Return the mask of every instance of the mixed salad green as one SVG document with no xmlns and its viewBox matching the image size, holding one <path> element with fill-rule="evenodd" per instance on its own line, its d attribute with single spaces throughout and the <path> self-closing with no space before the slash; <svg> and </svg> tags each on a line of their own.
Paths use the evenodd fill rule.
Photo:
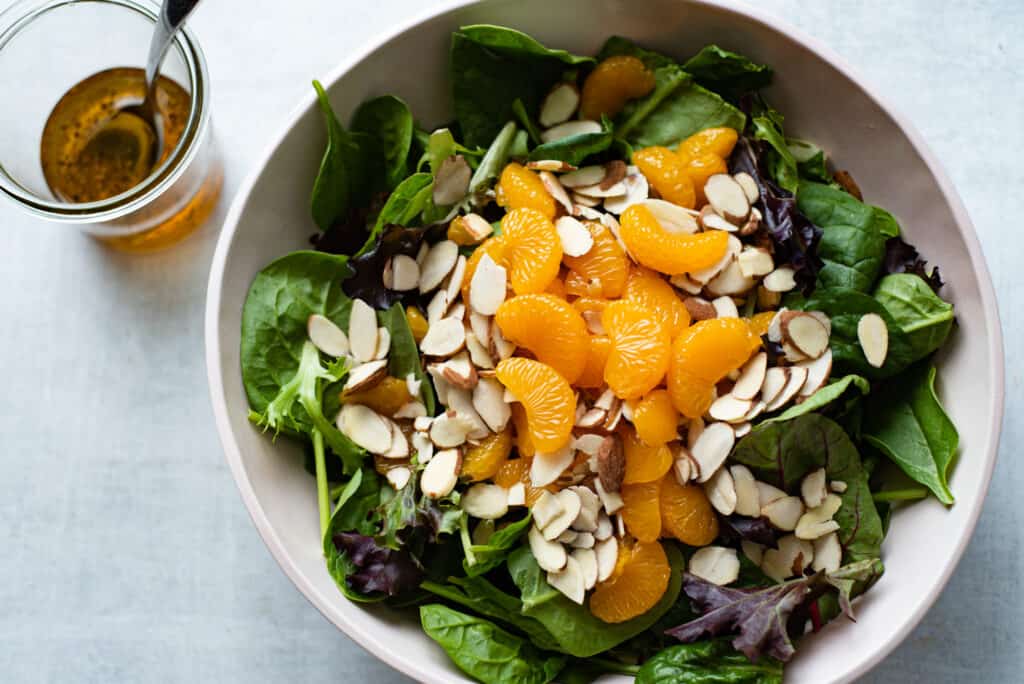
<svg viewBox="0 0 1024 684">
<path fill-rule="evenodd" d="M 953 505 L 948 477 L 957 453 L 958 435 L 936 396 L 933 356 L 954 330 L 953 307 L 939 296 L 942 279 L 903 238 L 895 216 L 863 201 L 849 173 L 834 171 L 822 148 L 785 135 L 782 117 L 759 92 L 772 82 L 772 68 L 711 44 L 683 63 L 613 36 L 593 58 L 552 49 L 511 28 L 466 26 L 451 36 L 450 77 L 454 120 L 432 132 L 424 129 L 401 99 L 388 95 L 365 101 L 343 127 L 319 83 L 315 83 L 328 141 L 312 191 L 313 249 L 284 255 L 255 276 L 242 318 L 241 369 L 254 425 L 302 443 L 317 490 L 326 564 L 342 593 L 355 602 L 383 602 L 418 613 L 424 630 L 472 679 L 500 683 L 586 682 L 604 673 L 633 674 L 638 682 L 778 682 L 801 637 L 851 609 L 850 601 L 881 577 L 885 533 L 895 506 L 931 496 Z M 662 536 L 669 577 L 653 605 L 627 620 L 608 622 L 593 615 L 585 594 L 617 571 L 609 566 L 632 542 L 604 470 L 618 422 L 628 423 L 633 406 L 608 395 L 595 441 L 583 443 L 579 406 L 572 448 L 556 482 L 580 493 L 570 497 L 582 517 L 547 535 L 566 507 L 547 492 L 527 506 L 525 494 L 549 484 L 534 469 L 531 480 L 501 487 L 464 472 L 470 450 L 512 429 L 493 363 L 514 349 L 469 302 L 459 300 L 466 264 L 484 238 L 500 234 L 506 208 L 495 203 L 495 184 L 510 162 L 550 175 L 598 167 L 628 169 L 622 197 L 595 197 L 570 187 L 565 214 L 617 229 L 617 217 L 632 203 L 661 202 L 632 164 L 636 151 L 657 146 L 673 148 L 689 136 L 716 127 L 738 133 L 727 171 L 753 191 L 743 229 L 733 227 L 737 248 L 770 253 L 769 269 L 790 285 L 769 290 L 764 272 L 739 291 L 716 298 L 710 317 L 810 312 L 827 330 L 827 357 L 802 354 L 775 326 L 762 337 L 760 353 L 768 370 L 805 368 L 788 401 L 706 425 L 730 425 L 727 447 L 710 471 L 700 477 L 703 419 L 680 422 L 674 469 L 664 476 L 707 491 L 717 519 L 717 539 L 699 548 Z M 614 112 L 552 136 L 549 96 L 558 85 L 577 89 L 602 62 L 614 56 L 636 57 L 653 77 L 653 87 Z M 691 313 L 706 310 L 707 283 L 679 273 L 672 281 Z M 450 350 L 435 331 L 454 318 L 467 323 Z M 463 219 L 473 240 L 446 241 L 452 221 Z M 781 501 L 795 506 L 800 522 L 782 523 Z M 583 393 L 578 401 L 599 409 L 602 399 Z M 502 459 L 514 460 L 517 442 L 511 442 Z M 584 579 L 567 581 L 570 564 Z M 820 370 L 819 387 L 803 381 Z M 736 370 L 719 391 L 743 376 Z M 580 522 L 590 500 L 591 520 Z"/>
</svg>

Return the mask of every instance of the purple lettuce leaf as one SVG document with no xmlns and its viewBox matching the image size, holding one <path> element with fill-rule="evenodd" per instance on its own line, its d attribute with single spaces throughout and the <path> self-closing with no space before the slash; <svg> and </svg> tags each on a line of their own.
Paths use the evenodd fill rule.
<svg viewBox="0 0 1024 684">
<path fill-rule="evenodd" d="M 333 540 L 337 548 L 344 553 L 348 560 L 354 567 L 355 571 L 347 574 L 346 580 L 351 588 L 363 594 L 381 593 L 393 597 L 418 587 L 423 579 L 423 571 L 410 552 L 403 550 L 396 550 L 379 545 L 372 537 L 353 532 L 342 532 L 334 535 Z"/>
<path fill-rule="evenodd" d="M 777 539 L 777 531 L 765 517 L 748 517 L 737 515 L 729 516 L 719 516 L 720 526 L 720 536 L 728 540 L 745 540 L 772 547 L 776 547 Z"/>
<path fill-rule="evenodd" d="M 402 254 L 414 257 L 425 237 L 426 228 L 408 228 L 396 225 L 390 225 L 385 228 L 372 249 L 366 253 L 353 257 L 349 261 L 349 265 L 353 270 L 353 274 L 342 284 L 342 289 L 349 297 L 361 299 L 376 309 L 381 310 L 386 309 L 399 300 L 404 304 L 418 304 L 418 292 L 414 290 L 409 292 L 400 292 L 386 289 L 383 284 L 382 277 L 386 263 L 393 255 Z"/>
<path fill-rule="evenodd" d="M 927 263 L 913 246 L 898 236 L 890 238 L 886 241 L 882 275 L 897 273 L 909 273 L 917 275 L 923 279 L 936 294 L 944 284 L 938 266 L 933 267 L 930 271 L 926 268 Z"/>
</svg>

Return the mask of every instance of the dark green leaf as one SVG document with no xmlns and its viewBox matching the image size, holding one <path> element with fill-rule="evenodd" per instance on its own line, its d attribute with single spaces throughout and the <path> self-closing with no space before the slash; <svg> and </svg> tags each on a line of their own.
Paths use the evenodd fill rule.
<svg viewBox="0 0 1024 684">
<path fill-rule="evenodd" d="M 789 192 L 797 194 L 800 183 L 797 164 L 788 146 L 781 127 L 781 117 L 775 112 L 771 113 L 775 116 L 764 114 L 754 116 L 751 121 L 754 137 L 767 145 L 763 153 L 763 162 L 770 176 L 775 183 Z M 813 217 L 808 216 L 812 222 L 817 224 Z"/>
<path fill-rule="evenodd" d="M 529 136 L 531 142 L 535 145 L 541 144 L 540 131 L 529 112 L 527 112 L 522 100 L 517 98 L 513 103 L 513 111 L 516 117 Z"/>
<path fill-rule="evenodd" d="M 390 336 L 390 349 L 388 357 L 389 376 L 404 380 L 410 374 L 420 381 L 420 398 L 430 416 L 434 415 L 436 407 L 432 385 L 423 369 L 418 348 L 409 326 L 405 311 L 400 303 L 395 303 L 388 309 L 377 313 L 381 325 L 388 329 Z"/>
<path fill-rule="evenodd" d="M 405 178 L 408 172 L 407 160 L 412 142 L 414 127 L 414 120 L 406 103 L 391 94 L 364 101 L 354 114 L 351 123 L 351 130 L 359 131 L 376 138 L 378 142 L 378 148 L 383 155 L 385 171 L 385 188 L 392 191 Z"/>
<path fill-rule="evenodd" d="M 769 66 L 755 63 L 743 56 L 712 44 L 705 47 L 696 55 L 685 62 L 682 66 L 688 73 L 692 74 L 700 85 L 735 103 L 741 95 L 770 85 L 772 78 L 772 70 Z"/>
<path fill-rule="evenodd" d="M 355 565 L 335 544 L 333 537 L 343 531 L 356 531 L 365 535 L 373 535 L 377 529 L 377 521 L 371 516 L 380 503 L 380 484 L 378 476 L 370 468 L 363 468 L 356 471 L 339 496 L 334 513 L 323 540 L 324 555 L 328 571 L 341 591 L 351 600 L 362 602 L 375 602 L 385 599 L 384 593 L 363 594 L 351 588 L 346 579 L 357 570 Z"/>
<path fill-rule="evenodd" d="M 821 411 L 845 395 L 852 389 L 859 390 L 859 396 L 866 396 L 870 391 L 870 384 L 865 378 L 855 375 L 848 375 L 832 381 L 812 394 L 799 404 L 794 405 L 782 413 L 762 422 L 766 423 L 789 420 L 804 414 Z"/>
<path fill-rule="evenodd" d="M 783 664 L 772 658 L 762 658 L 753 664 L 745 655 L 738 653 L 725 639 L 714 639 L 700 642 L 669 647 L 645 662 L 636 677 L 636 684 L 781 684 L 783 680 Z"/>
<path fill-rule="evenodd" d="M 501 129 L 488 148 L 485 154 L 470 180 L 469 191 L 470 195 L 485 190 L 490 181 L 497 178 L 506 164 L 510 156 L 510 151 L 517 130 L 514 122 L 509 121 Z"/>
<path fill-rule="evenodd" d="M 489 621 L 458 612 L 440 604 L 433 604 L 420 607 L 421 621 L 424 631 L 442 647 L 457 666 L 472 677 L 486 684 L 500 682 L 504 684 L 544 684 L 554 679 L 565 664 L 565 658 L 561 656 L 547 656 L 522 639 L 498 627 Z"/>
<path fill-rule="evenodd" d="M 940 298 L 922 278 L 912 273 L 898 273 L 883 277 L 874 292 L 874 298 L 883 305 L 910 342 L 914 360 L 923 358 L 943 345 L 952 329 L 954 318 L 953 306 Z"/>
<path fill-rule="evenodd" d="M 925 361 L 911 367 L 887 383 L 868 401 L 864 425 L 864 438 L 881 451 L 915 481 L 926 486 L 943 503 L 952 504 L 954 499 L 947 482 L 947 476 L 958 446 L 958 432 L 934 393 L 935 368 Z"/>
<path fill-rule="evenodd" d="M 606 60 L 610 57 L 623 55 L 636 57 L 642 60 L 647 68 L 651 70 L 666 66 L 678 65 L 674 59 L 666 55 L 640 47 L 629 39 L 619 36 L 612 36 L 605 43 L 596 58 L 598 62 Z"/>
<path fill-rule="evenodd" d="M 476 563 L 470 565 L 466 559 L 463 560 L 463 566 L 468 576 L 473 577 L 484 574 L 504 563 L 512 548 L 527 531 L 532 520 L 532 516 L 528 513 L 524 518 L 508 524 L 491 535 L 486 544 L 474 544 L 469 548 Z"/>
<path fill-rule="evenodd" d="M 509 572 L 520 591 L 524 614 L 537 619 L 559 641 L 561 651 L 577 657 L 589 657 L 611 648 L 633 637 L 647 629 L 672 607 L 678 597 L 681 583 L 682 556 L 674 545 L 666 545 L 665 549 L 672 569 L 668 589 L 656 605 L 646 613 L 625 622 L 614 624 L 605 623 L 592 615 L 588 607 L 575 604 L 548 584 L 544 575 L 527 547 L 522 547 L 511 554 L 508 559 Z"/>
<path fill-rule="evenodd" d="M 372 231 L 356 256 L 361 256 L 369 252 L 374 248 L 385 228 L 390 225 L 409 226 L 420 216 L 430 201 L 433 184 L 433 176 L 428 173 L 416 173 L 403 180 L 391 194 L 378 216 Z"/>
<path fill-rule="evenodd" d="M 844 550 L 844 561 L 850 562 L 879 557 L 882 538 L 881 523 L 871 498 L 867 475 L 862 467 L 857 449 L 839 425 L 824 416 L 811 413 L 787 421 L 760 425 L 738 443 L 733 452 L 732 459 L 751 468 L 759 479 L 791 492 L 797 491 L 802 478 L 813 469 L 824 467 L 829 480 L 841 480 L 847 484 L 847 490 L 841 494 L 842 504 L 834 519 L 840 525 L 839 538 Z"/>
<path fill-rule="evenodd" d="M 788 150 L 796 162 L 800 179 L 832 185 L 833 183 L 832 177 L 827 167 L 827 159 L 823 150 L 815 144 L 808 141 L 791 138 L 787 138 L 786 142 Z"/>
<path fill-rule="evenodd" d="M 584 161 L 590 156 L 601 153 L 610 147 L 613 139 L 612 131 L 610 123 L 606 118 L 603 122 L 603 130 L 598 133 L 586 133 L 574 135 L 560 140 L 543 144 L 535 148 L 529 155 L 529 160 L 560 160 L 576 166 L 582 166 Z"/>
</svg>

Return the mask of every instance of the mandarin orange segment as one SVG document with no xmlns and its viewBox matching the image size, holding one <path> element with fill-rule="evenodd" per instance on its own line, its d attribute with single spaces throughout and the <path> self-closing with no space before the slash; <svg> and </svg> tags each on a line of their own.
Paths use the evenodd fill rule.
<svg viewBox="0 0 1024 684">
<path fill-rule="evenodd" d="M 546 293 L 552 294 L 560 298 L 565 299 L 567 295 L 565 283 L 563 278 L 560 276 L 552 280 L 545 290 Z"/>
<path fill-rule="evenodd" d="M 664 443 L 652 446 L 640 441 L 633 429 L 626 427 L 619 431 L 622 439 L 626 465 L 623 483 L 628 484 L 647 483 L 659 480 L 672 467 L 673 461 L 672 453 Z"/>
<path fill-rule="evenodd" d="M 600 120 L 602 116 L 613 117 L 621 111 L 627 101 L 645 96 L 655 88 L 654 74 L 637 57 L 621 55 L 608 58 L 599 63 L 588 76 L 583 85 L 580 109 L 581 117 L 585 119 Z"/>
<path fill-rule="evenodd" d="M 604 386 L 604 371 L 611 348 L 611 342 L 609 337 L 593 335 L 589 337 L 587 358 L 583 371 L 575 383 L 577 387 L 592 389 L 596 389 Z"/>
<path fill-rule="evenodd" d="M 510 211 L 502 218 L 501 225 L 507 247 L 505 254 L 510 266 L 509 279 L 513 290 L 518 294 L 536 293 L 543 292 L 558 275 L 562 258 L 561 243 L 554 225 L 549 218 L 534 209 L 521 208 Z"/>
<path fill-rule="evenodd" d="M 576 382 L 585 367 L 589 350 L 589 344 L 587 327 L 580 313 L 567 302 L 549 293 L 518 295 L 501 303 L 494 320 L 507 340 L 527 349 L 540 361 L 554 368 L 570 383 Z"/>
<path fill-rule="evenodd" d="M 671 233 L 663 229 L 648 207 L 637 204 L 629 207 L 621 216 L 621 236 L 627 248 L 637 261 L 645 266 L 665 274 L 674 275 L 701 270 L 717 263 L 724 255 L 727 249 L 729 234 L 723 231 L 713 230 L 695 234 Z"/>
<path fill-rule="evenodd" d="M 529 429 L 527 415 L 524 407 L 518 403 L 513 403 L 511 406 L 511 419 L 515 429 L 515 445 L 518 452 L 522 457 L 533 457 L 536 452 Z"/>
<path fill-rule="evenodd" d="M 620 245 L 608 228 L 598 223 L 586 222 L 585 224 L 593 238 L 593 245 L 587 253 L 578 257 L 564 256 L 564 262 L 570 270 L 570 276 L 574 271 L 588 283 L 593 279 L 600 281 L 602 291 L 600 294 L 607 298 L 617 298 L 623 293 L 630 270 L 630 261 Z M 569 275 L 566 279 L 567 291 L 569 286 Z"/>
<path fill-rule="evenodd" d="M 535 449 L 543 453 L 552 453 L 564 446 L 569 440 L 574 419 L 576 404 L 574 392 L 567 381 L 551 367 L 539 361 L 520 357 L 512 357 L 499 362 L 496 371 L 497 378 L 512 394 L 525 410 L 528 431 Z"/>
<path fill-rule="evenodd" d="M 638 438 L 647 445 L 663 445 L 678 438 L 678 431 L 679 415 L 672 403 L 669 393 L 663 389 L 657 389 L 644 396 L 633 409 L 633 422 Z"/>
<path fill-rule="evenodd" d="M 497 264 L 507 268 L 509 264 L 507 259 L 509 251 L 506 240 L 503 236 L 496 236 L 486 240 L 474 250 L 467 260 L 461 292 L 464 303 L 470 301 L 469 289 L 472 278 L 478 266 L 484 255 L 488 256 Z"/>
<path fill-rule="evenodd" d="M 391 417 L 403 406 L 414 399 L 408 391 L 407 381 L 388 376 L 371 388 L 350 394 L 343 394 L 341 399 L 343 403 L 352 403 L 365 405 L 380 414 Z"/>
<path fill-rule="evenodd" d="M 574 270 L 570 270 L 566 276 L 564 284 L 566 295 L 578 297 L 602 297 L 604 293 L 604 289 L 603 284 L 600 278 L 589 278 Z"/>
<path fill-rule="evenodd" d="M 476 445 L 470 447 L 464 452 L 460 475 L 470 481 L 476 482 L 494 477 L 500 468 L 506 461 L 511 451 L 513 444 L 511 429 L 505 429 L 486 438 Z"/>
<path fill-rule="evenodd" d="M 703 154 L 709 153 L 723 159 L 728 158 L 732 153 L 734 147 L 738 140 L 738 134 L 735 129 L 727 127 L 718 127 L 705 129 L 693 134 L 678 144 L 677 153 L 687 161 L 694 159 Z"/>
<path fill-rule="evenodd" d="M 767 311 L 758 313 L 746 320 L 752 333 L 760 337 L 767 334 L 770 324 L 777 313 L 776 311 Z"/>
<path fill-rule="evenodd" d="M 743 365 L 760 345 L 759 337 L 752 333 L 746 320 L 738 318 L 718 318 L 699 322 L 689 328 L 673 342 L 667 384 L 674 405 L 678 411 L 688 418 L 696 418 L 702 416 L 712 404 L 714 386 L 731 371 Z"/>
<path fill-rule="evenodd" d="M 406 316 L 409 327 L 415 341 L 418 343 L 422 341 L 429 329 L 429 323 L 421 310 L 414 306 L 408 306 L 406 309 Z"/>
<path fill-rule="evenodd" d="M 642 396 L 660 383 L 668 367 L 670 344 L 670 336 L 667 328 L 648 309 L 628 300 L 620 300 L 609 303 L 602 314 L 602 324 L 611 341 L 611 349 L 605 366 L 605 380 L 617 397 L 624 399 L 634 399 Z"/>
<path fill-rule="evenodd" d="M 686 161 L 667 148 L 656 146 L 634 151 L 632 158 L 633 162 L 648 181 L 663 199 L 686 208 L 694 208 L 696 201 L 694 185 L 687 172 Z M 632 249 L 627 242 L 627 248 Z"/>
<path fill-rule="evenodd" d="M 706 203 L 706 198 L 704 192 L 704 187 L 711 175 L 728 173 L 728 168 L 726 162 L 723 158 L 712 153 L 702 153 L 689 161 L 686 166 L 686 171 L 693 183 L 696 196 L 696 206 L 700 206 Z"/>
<path fill-rule="evenodd" d="M 648 542 L 657 540 L 661 534 L 661 514 L 659 504 L 661 480 L 656 481 L 622 485 L 620 492 L 624 505 L 620 512 L 628 532 L 639 540 Z"/>
<path fill-rule="evenodd" d="M 539 176 L 533 171 L 513 162 L 506 165 L 503 170 L 495 190 L 497 204 L 509 210 L 527 208 L 535 210 L 542 214 L 549 219 L 554 218 L 556 211 L 555 200 L 546 190 Z"/>
<path fill-rule="evenodd" d="M 452 241 L 461 246 L 471 246 L 482 242 L 482 238 L 476 237 L 467 225 L 466 219 L 462 216 L 456 216 L 449 224 L 446 234 L 447 239 Z"/>
<path fill-rule="evenodd" d="M 690 323 L 690 315 L 675 289 L 664 278 L 646 268 L 636 268 L 630 273 L 623 296 L 624 299 L 634 301 L 649 310 L 664 323 L 673 337 L 682 332 Z"/>
<path fill-rule="evenodd" d="M 659 504 L 663 529 L 665 533 L 691 546 L 704 546 L 709 544 L 718 536 L 719 526 L 717 517 L 703 488 L 694 484 L 680 485 L 672 474 L 662 480 L 659 495 Z"/>
<path fill-rule="evenodd" d="M 521 457 L 505 461 L 499 468 L 493 479 L 494 483 L 507 489 L 517 483 L 522 483 L 525 487 L 525 499 L 527 506 L 533 506 L 545 490 L 553 493 L 559 490 L 556 485 L 550 485 L 540 488 L 532 487 L 530 473 L 532 462 L 532 457 Z"/>
<path fill-rule="evenodd" d="M 648 543 L 639 542 L 631 546 L 619 544 L 620 562 L 612 576 L 597 586 L 589 601 L 589 609 L 594 616 L 607 623 L 620 623 L 641 615 L 652 609 L 661 599 L 667 591 L 671 574 L 671 566 L 660 542 L 654 541 Z"/>
</svg>

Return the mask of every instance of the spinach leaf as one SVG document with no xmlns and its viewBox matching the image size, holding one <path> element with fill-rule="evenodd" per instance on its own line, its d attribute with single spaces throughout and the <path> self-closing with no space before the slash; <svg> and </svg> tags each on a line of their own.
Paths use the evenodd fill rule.
<svg viewBox="0 0 1024 684">
<path fill-rule="evenodd" d="M 752 469 L 757 478 L 788 491 L 795 491 L 805 474 L 824 466 L 829 480 L 840 480 L 847 483 L 847 490 L 841 494 L 842 504 L 834 519 L 840 526 L 838 533 L 846 563 L 879 557 L 883 535 L 877 511 L 872 501 L 868 479 L 855 446 L 839 425 L 824 416 L 811 413 L 786 421 L 760 425 L 738 443 L 730 457 Z"/>
<path fill-rule="evenodd" d="M 384 161 L 385 188 L 392 191 L 408 174 L 407 160 L 413 139 L 414 123 L 413 117 L 406 103 L 393 95 L 386 95 L 363 102 L 353 115 L 350 128 L 376 138 Z"/>
<path fill-rule="evenodd" d="M 783 664 L 773 658 L 761 658 L 754 664 L 745 656 L 739 653 L 725 639 L 715 639 L 669 647 L 645 662 L 636 677 L 636 684 L 783 684 Z"/>
<path fill-rule="evenodd" d="M 683 64 L 683 69 L 694 76 L 698 84 L 721 95 L 728 100 L 736 102 L 741 95 L 770 85 L 773 76 L 771 67 L 756 63 L 741 55 L 712 44 L 705 47 L 698 53 Z"/>
<path fill-rule="evenodd" d="M 540 569 L 528 548 L 521 547 L 508 556 L 508 568 L 514 582 L 521 592 L 522 612 L 543 624 L 559 643 L 561 651 L 580 658 L 590 657 L 609 649 L 633 637 L 647 629 L 676 603 L 681 585 L 681 570 L 684 564 L 682 555 L 674 545 L 666 545 L 665 550 L 672 568 L 668 589 L 656 605 L 649 611 L 628 621 L 616 624 L 608 624 L 593 616 L 587 607 L 576 604 L 548 585 L 544 572 Z"/>
<path fill-rule="evenodd" d="M 865 378 L 855 375 L 847 375 L 824 386 L 819 389 L 799 404 L 793 406 L 777 416 L 765 420 L 762 424 L 766 423 L 784 421 L 809 413 L 822 411 L 842 397 L 852 388 L 859 390 L 861 396 L 866 396 L 870 391 L 870 384 Z"/>
<path fill-rule="evenodd" d="M 527 111 L 521 99 L 517 98 L 513 103 L 513 112 L 520 123 L 527 133 L 531 142 L 535 145 L 541 144 L 541 132 L 531 116 Z"/>
<path fill-rule="evenodd" d="M 433 176 L 428 173 L 415 173 L 403 180 L 391 194 L 378 216 L 373 229 L 362 247 L 356 255 L 358 257 L 370 252 L 377 243 L 385 227 L 390 225 L 409 226 L 424 210 L 430 201 L 433 185 Z"/>
<path fill-rule="evenodd" d="M 427 140 L 424 158 L 427 162 L 432 176 L 436 176 L 444 160 L 457 154 L 457 144 L 451 131 L 445 127 L 431 133 Z M 418 168 L 418 172 L 422 169 Z"/>
<path fill-rule="evenodd" d="M 788 146 L 781 127 L 782 116 L 773 110 L 772 111 L 751 117 L 751 123 L 754 138 L 765 143 L 762 153 L 762 161 L 771 177 L 778 186 L 796 195 L 800 184 L 797 163 Z M 820 225 L 813 217 L 808 216 L 812 222 Z"/>
<path fill-rule="evenodd" d="M 592 58 L 575 56 L 561 50 L 550 50 L 522 32 L 497 26 L 478 25 L 464 27 L 453 33 L 450 58 L 450 68 L 455 115 L 460 125 L 465 144 L 471 147 L 488 145 L 506 122 L 514 119 L 513 103 L 518 97 L 527 111 L 537 111 L 543 97 L 554 83 L 560 79 L 566 66 L 593 62 Z"/>
<path fill-rule="evenodd" d="M 484 191 L 490 181 L 497 178 L 506 164 L 510 156 L 510 150 L 517 130 L 514 122 L 510 121 L 505 124 L 491 143 L 480 163 L 470 180 L 469 191 L 471 195 Z"/>
<path fill-rule="evenodd" d="M 436 407 L 432 385 L 423 369 L 418 348 L 409 326 L 405 311 L 400 303 L 395 303 L 389 308 L 377 314 L 378 320 L 389 332 L 391 341 L 388 362 L 389 376 L 405 380 L 411 373 L 420 383 L 420 398 L 430 416 L 434 415 Z"/>
<path fill-rule="evenodd" d="M 827 159 L 823 149 L 811 142 L 787 137 L 786 142 L 787 148 L 797 164 L 797 168 L 800 179 L 833 185 L 832 177 L 827 167 Z"/>
<path fill-rule="evenodd" d="M 954 319 L 953 306 L 941 299 L 920 276 L 909 273 L 899 273 L 883 277 L 874 292 L 874 298 L 884 306 L 909 341 L 914 360 L 923 358 L 943 345 L 952 329 Z"/>
<path fill-rule="evenodd" d="M 678 65 L 675 59 L 663 54 L 641 47 L 629 39 L 621 36 L 612 36 L 606 40 L 596 58 L 600 62 L 614 56 L 633 56 L 643 61 L 645 66 L 652 71 L 665 66 Z"/>
<path fill-rule="evenodd" d="M 497 682 L 512 684 L 545 684 L 553 680 L 566 664 L 563 656 L 548 656 L 538 651 L 529 643 L 486 620 L 468 615 L 438 604 L 420 606 L 421 623 L 424 631 L 442 647 L 457 666 L 472 677 L 486 684 Z"/>
<path fill-rule="evenodd" d="M 576 166 L 582 166 L 584 161 L 589 157 L 604 151 L 611 146 L 613 138 L 611 122 L 604 118 L 602 122 L 603 130 L 597 133 L 583 133 L 540 145 L 529 154 L 529 160 L 560 160 Z"/>
<path fill-rule="evenodd" d="M 834 366 L 839 372 L 856 374 L 872 379 L 891 377 L 904 369 L 917 359 L 910 340 L 893 317 L 881 303 L 869 295 L 856 290 L 840 287 L 818 288 L 799 308 L 811 311 L 821 311 L 827 314 L 831 320 L 832 326 L 830 341 Z M 882 368 L 875 368 L 867 362 L 857 336 L 857 326 L 861 317 L 869 313 L 875 313 L 882 317 L 888 329 L 889 350 Z"/>
<path fill-rule="evenodd" d="M 947 477 L 958 447 L 958 433 L 936 396 L 934 385 L 936 369 L 927 362 L 919 362 L 888 382 L 868 401 L 864 424 L 864 438 L 900 467 L 913 480 L 925 486 L 944 504 L 953 504 L 954 498 L 948 487 Z"/>
<path fill-rule="evenodd" d="M 813 222 L 824 230 L 818 253 L 826 264 L 819 274 L 819 288 L 843 287 L 869 293 L 877 278 L 885 256 L 886 237 L 882 231 L 892 216 L 872 206 L 863 203 L 842 190 L 821 183 L 801 182 L 797 196 L 798 208 Z"/>
<path fill-rule="evenodd" d="M 463 560 L 463 566 L 466 573 L 469 577 L 475 577 L 486 573 L 504 563 L 511 549 L 527 531 L 532 520 L 532 516 L 528 513 L 524 518 L 511 523 L 493 533 L 485 544 L 475 544 L 470 547 L 470 551 L 475 562 L 470 565 L 468 558 Z"/>
</svg>

